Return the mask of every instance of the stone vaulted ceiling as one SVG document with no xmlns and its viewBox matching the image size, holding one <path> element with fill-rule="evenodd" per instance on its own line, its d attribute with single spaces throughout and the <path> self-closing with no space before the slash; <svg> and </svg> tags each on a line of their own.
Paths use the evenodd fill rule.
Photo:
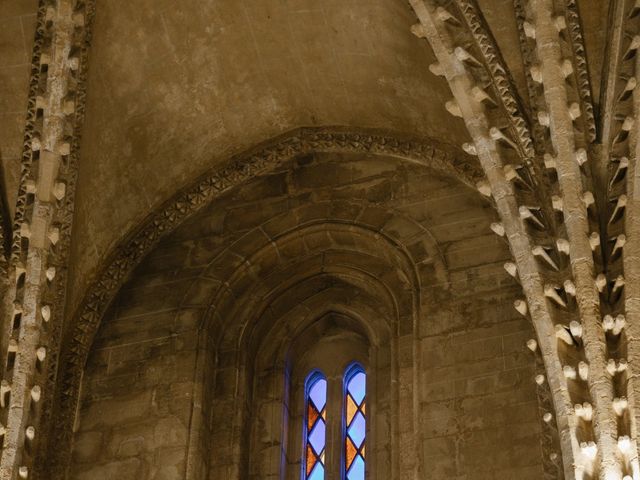
<svg viewBox="0 0 640 480">
<path fill-rule="evenodd" d="M 462 122 L 442 122 L 446 114 L 442 100 L 448 95 L 446 86 L 434 80 L 427 68 L 434 60 L 431 52 L 419 44 L 407 29 L 415 19 L 406 2 L 382 0 L 298 1 L 265 0 L 257 1 L 144 1 L 128 2 L 97 1 L 88 83 L 87 123 L 83 134 L 81 171 L 90 181 L 79 186 L 77 209 L 79 244 L 79 277 L 94 269 L 106 251 L 155 207 L 203 171 L 256 144 L 300 126 L 339 125 L 385 129 L 420 136 L 430 136 L 456 145 L 466 139 Z"/>
<path fill-rule="evenodd" d="M 5 310 L 0 350 L 16 356 L 11 379 L 3 379 L 3 392 L 11 392 L 11 413 L 0 427 L 6 438 L 0 465 L 0 480 L 14 478 L 18 466 L 23 439 L 30 413 L 25 407 L 37 359 L 52 358 L 42 388 L 56 398 L 77 395 L 76 374 L 56 370 L 59 351 L 66 365 L 79 365 L 101 314 L 129 272 L 165 233 L 221 192 L 308 151 L 373 152 L 427 163 L 478 188 L 501 218 L 490 227 L 508 241 L 514 261 L 504 266 L 524 289 L 515 307 L 534 324 L 539 338 L 528 345 L 544 360 L 557 425 L 550 424 L 561 445 L 566 478 L 640 479 L 636 441 L 640 387 L 636 385 L 640 349 L 640 227 L 635 196 L 640 99 L 636 65 L 640 43 L 639 8 L 633 0 L 368 0 L 222 0 L 218 1 L 0 0 L 0 154 L 2 158 L 2 235 L 14 243 L 1 261 Z M 48 323 L 42 332 L 33 326 Z"/>
<path fill-rule="evenodd" d="M 177 8 L 174 2 L 97 2 L 89 69 L 87 115 L 83 132 L 81 168 L 87 181 L 80 184 L 76 206 L 78 245 L 86 246 L 76 250 L 78 279 L 95 270 L 102 256 L 152 209 L 206 169 L 254 145 L 298 126 L 339 125 L 381 128 L 418 136 L 428 136 L 458 146 L 468 140 L 462 122 L 447 116 L 443 106 L 449 95 L 445 85 L 433 77 L 427 68 L 434 60 L 432 52 L 408 32 L 414 16 L 406 2 L 383 0 L 372 2 L 289 2 L 266 0 L 259 2 L 181 2 Z M 479 4 L 514 78 L 524 103 L 529 102 L 512 1 L 483 0 Z M 13 210 L 22 147 L 21 128 L 14 127 L 16 112 L 24 108 L 28 86 L 26 78 L 7 81 L 7 114 L 0 119 L 7 137 L 3 155 L 9 209 Z M 598 87 L 605 42 L 606 6 L 597 0 L 580 2 L 594 88 Z M 7 59 L 19 56 L 26 68 L 36 9 L 36 2 L 14 1 L 5 6 L 8 25 L 21 20 L 25 41 L 7 38 Z M 6 72 L 15 76 L 13 64 Z M 71 291 L 81 295 L 81 285 Z M 79 299 L 72 292 L 72 303 Z"/>
<path fill-rule="evenodd" d="M 79 185 L 76 206 L 76 257 L 72 305 L 82 293 L 81 279 L 97 268 L 100 259 L 151 210 L 206 169 L 254 145 L 298 126 L 339 125 L 380 128 L 417 136 L 426 136 L 458 146 L 468 140 L 462 121 L 447 116 L 444 105 L 449 96 L 446 86 L 429 72 L 428 67 L 434 60 L 432 51 L 408 32 L 415 18 L 407 2 L 383 0 L 372 2 L 317 2 L 266 0 L 259 2 L 179 2 L 97 2 L 89 67 L 87 113 L 81 146 L 80 168 L 87 181 Z M 513 4 L 509 1 L 482 0 L 479 4 L 507 63 L 524 103 L 529 102 Z M 6 81 L 7 113 L 1 119 L 6 138 L 3 154 L 8 209 L 14 210 L 22 139 L 14 125 L 26 103 L 27 78 Z M 13 59 L 5 74 L 14 75 L 16 57 L 26 68 L 37 3 L 9 0 L 4 8 L 7 24 L 20 26 L 20 39 L 6 31 L 6 59 Z M 598 87 L 605 42 L 606 6 L 596 0 L 582 0 L 581 7 L 594 87 Z"/>
</svg>

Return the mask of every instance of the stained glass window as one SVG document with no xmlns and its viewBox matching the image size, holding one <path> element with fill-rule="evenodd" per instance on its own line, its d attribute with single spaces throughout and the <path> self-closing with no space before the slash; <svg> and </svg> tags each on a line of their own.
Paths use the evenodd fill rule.
<svg viewBox="0 0 640 480">
<path fill-rule="evenodd" d="M 347 369 L 344 378 L 344 395 L 345 399 L 344 410 L 344 449 L 344 479 L 349 480 L 365 480 L 365 447 L 366 425 L 366 374 L 360 365 L 355 364 Z"/>
<path fill-rule="evenodd" d="M 324 480 L 325 476 L 326 423 L 327 383 L 326 379 L 320 372 L 313 372 L 308 377 L 306 382 L 304 434 L 304 455 L 303 462 L 304 466 L 303 475 L 303 480 Z"/>
</svg>

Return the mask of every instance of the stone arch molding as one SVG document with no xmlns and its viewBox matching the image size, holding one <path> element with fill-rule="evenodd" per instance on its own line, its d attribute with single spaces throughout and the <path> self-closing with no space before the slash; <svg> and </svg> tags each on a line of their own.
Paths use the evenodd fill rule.
<svg viewBox="0 0 640 480">
<path fill-rule="evenodd" d="M 305 223 L 279 236 L 271 243 L 248 256 L 247 262 L 254 266 L 264 261 L 265 267 L 258 276 L 251 277 L 243 264 L 235 268 L 225 284 L 209 285 L 212 292 L 207 302 L 203 330 L 210 332 L 221 332 L 219 336 L 210 333 L 220 350 L 248 351 L 255 355 L 282 314 L 279 307 L 275 313 L 272 309 L 273 305 L 296 287 L 323 277 L 347 280 L 359 285 L 361 291 L 366 292 L 365 283 L 379 300 L 388 306 L 388 316 L 393 322 L 373 330 L 365 328 L 365 333 L 373 345 L 380 342 L 380 334 L 374 332 L 385 330 L 388 337 L 400 328 L 399 321 L 404 320 L 411 325 L 420 308 L 418 300 L 421 279 L 412 259 L 402 246 L 383 235 L 379 235 L 362 225 L 347 226 L 334 222 L 320 223 Z M 348 248 L 347 244 L 338 240 L 334 246 L 318 246 L 311 255 L 304 255 L 284 260 L 278 257 L 278 250 L 292 241 L 303 242 L 315 234 L 336 232 L 348 235 L 350 239 L 360 238 L 367 248 Z M 319 256 L 348 253 L 353 262 L 319 263 L 313 260 Z M 250 278 L 252 286 L 238 295 L 233 293 L 236 283 L 244 283 L 246 278 Z M 181 303 L 181 309 L 191 307 L 191 292 L 187 291 Z M 365 257 L 370 270 L 360 264 Z M 398 264 L 397 268 L 391 269 L 390 264 Z M 260 319 L 269 319 L 261 323 L 255 323 Z"/>
<path fill-rule="evenodd" d="M 347 225 L 333 221 L 303 223 L 269 240 L 254 253 L 234 250 L 232 244 L 220 254 L 219 258 L 230 252 L 247 259 L 247 263 L 236 268 L 225 283 L 220 285 L 208 304 L 208 308 L 213 309 L 207 316 L 205 330 L 211 331 L 214 327 L 224 335 L 220 338 L 224 345 L 231 346 L 236 341 L 244 341 L 256 311 L 264 313 L 266 299 L 270 299 L 296 284 L 316 274 L 338 274 L 342 272 L 353 272 L 369 278 L 371 283 L 378 282 L 386 286 L 378 294 L 394 299 L 395 315 L 409 317 L 418 307 L 415 297 L 405 305 L 400 302 L 402 295 L 374 274 L 382 275 L 392 262 L 398 265 L 398 272 L 390 273 L 393 277 L 392 285 L 405 287 L 408 293 L 416 297 L 420 286 L 420 276 L 414 264 L 418 260 L 437 255 L 435 241 L 430 244 L 425 256 L 418 259 L 412 258 L 403 246 L 387 235 L 360 224 Z M 300 242 L 334 233 L 354 239 L 360 239 L 368 248 L 358 248 L 344 244 L 339 238 L 335 240 L 335 247 L 319 246 L 310 254 L 282 260 L 279 253 L 293 242 Z M 374 272 L 368 272 L 364 266 L 345 262 L 337 265 L 323 263 L 319 265 L 313 262 L 313 258 L 334 253 L 348 253 L 351 257 L 365 257 L 377 267 Z M 233 293 L 236 283 L 243 283 L 248 279 L 254 284 L 247 292 L 237 296 Z M 260 269 L 260 275 L 250 275 L 248 264 Z M 190 305 L 191 292 L 187 292 L 182 302 L 183 306 Z M 436 270 L 444 270 L 443 260 L 435 258 Z M 229 319 L 236 323 L 241 332 L 235 332 Z M 251 244 L 245 237 L 235 243 Z M 259 228 L 247 235 L 260 235 Z M 204 273 L 205 277 L 212 278 L 213 274 Z M 208 270 L 215 270 L 214 261 Z M 373 256 L 379 252 L 379 257 Z"/>
<path fill-rule="evenodd" d="M 208 311 L 202 331 L 209 332 L 205 337 L 215 345 L 211 350 L 223 366 L 208 370 L 213 365 L 205 364 L 198 371 L 198 378 L 213 378 L 225 369 L 224 378 L 233 378 L 231 391 L 212 400 L 198 398 L 195 403 L 199 405 L 217 404 L 216 415 L 212 416 L 214 425 L 221 425 L 231 419 L 229 431 L 217 430 L 216 445 L 232 445 L 231 452 L 245 452 L 239 447 L 251 440 L 240 436 L 252 422 L 241 411 L 233 410 L 241 398 L 248 398 L 253 383 L 249 359 L 265 344 L 265 338 L 272 338 L 272 330 L 282 327 L 290 334 L 295 330 L 291 317 L 317 318 L 325 313 L 328 304 L 332 301 L 332 309 L 359 320 L 371 345 L 379 349 L 382 337 L 388 346 L 392 330 L 398 329 L 400 320 L 413 327 L 419 308 L 417 300 L 420 278 L 415 266 L 419 258 L 411 257 L 399 242 L 362 225 L 349 225 L 328 221 L 323 223 L 298 219 L 296 226 L 267 240 L 258 227 L 231 244 L 211 260 L 200 279 L 224 278 L 226 282 L 213 281 L 208 284 L 206 300 L 201 300 Z M 281 255 L 291 242 L 302 243 L 323 234 L 339 233 L 332 245 L 318 246 L 306 255 Z M 224 456 L 210 468 L 218 473 L 212 478 L 225 478 L 227 468 L 237 465 L 256 467 L 256 461 L 242 457 L 230 459 Z M 365 309 L 372 323 L 368 329 L 362 313 L 363 304 L 373 304 L 378 302 L 387 308 L 378 308 L 389 321 L 382 326 L 377 319 L 373 309 Z M 198 305 L 199 295 L 188 289 L 180 302 L 181 310 Z M 348 261 L 319 263 L 314 260 L 327 255 L 348 253 Z M 231 263 L 224 261 L 230 257 L 245 259 L 230 270 L 216 273 L 216 265 Z M 312 301 L 307 295 L 318 290 L 307 285 L 323 283 L 322 293 L 314 293 Z M 326 280 L 338 281 L 342 287 L 323 285 Z M 344 294 L 348 285 L 359 294 L 355 295 Z M 282 352 L 289 348 L 284 344 L 275 347 L 275 351 Z M 360 258 L 366 256 L 370 270 L 364 267 Z M 367 294 L 368 302 L 358 301 L 358 296 Z M 263 236 L 263 244 L 251 238 L 256 236 Z M 271 379 L 273 385 L 277 384 L 284 376 Z M 270 468 L 279 463 L 271 457 Z M 252 269 L 260 273 L 254 276 L 248 272 Z M 196 438 L 192 444 L 198 444 L 203 440 Z M 220 451 L 215 446 L 205 450 Z M 355 310 L 352 302 L 359 305 Z"/>
<path fill-rule="evenodd" d="M 233 378 L 231 390 L 213 401 L 197 401 L 198 405 L 217 403 L 220 417 L 214 416 L 214 425 L 220 425 L 232 415 L 232 426 L 225 436 L 216 439 L 217 444 L 238 446 L 253 440 L 253 435 L 248 438 L 240 437 L 248 428 L 258 428 L 249 418 L 233 408 L 241 398 L 248 398 L 254 381 L 249 371 L 286 363 L 280 355 L 288 350 L 293 340 L 311 321 L 333 311 L 358 320 L 368 342 L 378 350 L 383 343 L 390 350 L 390 339 L 403 319 L 413 327 L 419 308 L 417 301 L 420 280 L 412 258 L 397 243 L 360 225 L 347 226 L 333 222 L 323 224 L 302 222 L 299 226 L 277 236 L 251 254 L 242 251 L 234 253 L 247 261 L 229 274 L 227 284 L 207 301 L 208 308 L 214 309 L 209 315 L 218 319 L 215 330 L 210 324 L 204 330 L 222 333 L 215 341 L 216 355 L 226 357 L 222 363 L 228 372 L 223 378 Z M 256 472 L 267 472 L 275 476 L 284 472 L 272 470 L 281 463 L 273 455 L 273 443 L 280 439 L 271 438 L 259 448 L 250 448 L 251 452 L 266 447 L 264 454 L 257 455 L 259 461 L 240 448 L 230 448 L 241 457 L 218 458 L 220 463 L 211 467 L 222 479 L 230 465 L 240 465 L 253 470 L 243 471 L 247 478 L 260 478 Z M 317 247 L 310 256 L 279 257 L 278 252 L 291 241 L 304 243 L 305 239 L 323 232 L 338 232 L 351 238 L 363 238 L 363 242 L 337 241 L 334 246 Z M 350 260 L 343 264 L 308 262 L 309 258 L 348 251 Z M 242 293 L 225 295 L 224 291 L 234 292 L 235 282 L 245 283 L 248 276 L 244 264 L 255 266 L 260 273 Z M 281 375 L 269 376 L 269 391 L 283 391 L 284 369 Z M 277 358 L 257 360 L 258 354 L 266 345 Z M 372 267 L 368 272 L 355 257 L 365 255 L 375 258 L 366 263 Z M 398 265 L 389 275 L 377 275 L 390 265 Z M 393 391 L 390 378 L 398 373 L 387 372 L 387 391 Z M 271 432 L 278 431 L 277 425 L 287 423 L 270 417 L 273 422 Z M 191 305 L 188 293 L 184 298 L 183 305 Z M 254 361 L 248 369 L 247 357 L 255 357 Z M 407 409 L 407 415 L 418 415 L 413 409 Z M 323 288 L 306 288 L 312 283 Z M 335 281 L 336 285 L 323 283 L 327 280 Z M 378 303 L 378 309 L 365 307 Z M 278 278 L 287 281 L 273 281 L 273 274 Z M 225 323 L 225 319 L 234 319 L 233 324 Z M 274 346 L 269 339 L 280 339 Z M 393 465 L 398 465 L 398 459 L 393 456 Z M 389 351 L 388 358 L 394 358 L 395 353 Z M 357 300 L 362 295 L 366 296 L 366 301 Z M 412 403 L 405 398 L 405 408 Z M 351 243 L 360 247 L 348 249 Z M 381 473 L 382 478 L 395 478 Z M 389 419 L 392 430 L 396 424 Z M 225 297 L 235 299 L 226 303 Z M 215 374 L 209 371 L 206 376 L 211 377 Z M 245 245 L 254 243 L 241 241 Z"/>
<path fill-rule="evenodd" d="M 375 299 L 369 297 L 355 308 L 341 301 L 334 302 L 336 290 L 343 288 L 339 285 L 321 292 L 320 298 L 310 298 L 281 317 L 282 322 L 274 330 L 282 327 L 282 323 L 295 325 L 284 339 L 276 332 L 271 332 L 264 338 L 261 350 L 266 349 L 257 361 L 254 381 L 271 387 L 267 389 L 255 389 L 251 404 L 252 411 L 259 412 L 262 407 L 269 411 L 274 402 L 288 400 L 289 413 L 283 408 L 276 408 L 277 415 L 264 415 L 262 421 L 250 420 L 249 478 L 258 478 L 266 472 L 275 477 L 291 479 L 296 478 L 300 468 L 298 447 L 301 439 L 299 427 L 301 420 L 300 400 L 303 393 L 301 385 L 309 371 L 318 365 L 312 360 L 305 360 L 305 352 L 317 345 L 318 339 L 327 334 L 335 335 L 348 352 L 323 362 L 323 372 L 329 377 L 341 376 L 346 366 L 356 361 L 365 367 L 373 394 L 368 408 L 369 412 L 374 411 L 378 420 L 372 424 L 370 433 L 377 448 L 371 458 L 376 460 L 368 467 L 372 478 L 396 478 L 398 467 L 398 449 L 390 446 L 390 438 L 398 438 L 397 418 L 389 413 L 398 411 L 398 396 L 395 390 L 399 373 L 390 367 L 396 360 L 390 360 L 391 353 L 388 322 L 395 314 L 388 310 L 375 326 L 369 324 L 371 320 L 377 318 L 377 308 L 368 309 L 364 304 Z M 272 453 L 271 446 L 281 440 L 272 434 L 285 424 L 289 425 L 289 438 L 285 445 L 286 458 L 280 463 L 281 455 Z M 337 318 L 343 321 L 331 325 L 335 330 L 329 334 L 327 320 Z M 270 394 L 266 392 L 288 392 L 288 398 Z M 339 450 L 339 444 L 333 443 L 332 448 Z M 410 416 L 417 412 L 403 411 Z M 338 400 L 334 392 L 333 401 Z M 383 403 L 382 397 L 387 397 Z"/>
<path fill-rule="evenodd" d="M 57 365 L 52 362 L 49 378 L 57 378 L 57 384 L 51 383 L 49 387 L 54 396 L 53 411 L 58 413 L 55 432 L 49 445 L 70 446 L 76 404 L 79 398 L 82 372 L 101 319 L 110 303 L 130 273 L 162 238 L 178 227 L 181 223 L 227 191 L 258 175 L 263 174 L 301 155 L 312 153 L 354 153 L 382 155 L 422 165 L 456 179 L 472 189 L 483 174 L 480 166 L 460 151 L 430 139 L 410 137 L 405 135 L 373 130 L 338 127 L 305 128 L 293 130 L 234 157 L 224 164 L 209 171 L 161 206 L 123 239 L 106 257 L 98 274 L 88 287 L 82 301 L 72 316 L 60 349 L 60 359 Z M 54 459 L 51 472 L 54 476 L 66 468 Z M 41 455 L 45 456 L 50 448 L 43 448 Z M 38 464 L 49 464 L 45 461 Z"/>
</svg>

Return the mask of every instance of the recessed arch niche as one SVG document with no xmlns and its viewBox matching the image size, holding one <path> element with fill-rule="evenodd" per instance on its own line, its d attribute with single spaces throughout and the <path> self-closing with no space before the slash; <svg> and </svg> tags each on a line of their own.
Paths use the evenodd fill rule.
<svg viewBox="0 0 640 480">
<path fill-rule="evenodd" d="M 295 468 L 296 456 L 274 441 L 287 368 L 295 378 L 295 344 L 316 326 L 334 323 L 334 330 L 359 338 L 366 348 L 378 405 L 372 406 L 372 471 L 380 478 L 403 478 L 409 474 L 431 479 L 452 468 L 492 471 L 496 462 L 460 454 L 453 440 L 473 448 L 481 441 L 504 453 L 505 462 L 527 452 L 517 471 L 535 475 L 540 467 L 535 398 L 527 380 L 533 368 L 516 350 L 531 330 L 510 311 L 514 288 L 500 267 L 507 255 L 506 247 L 487 229 L 495 214 L 473 189 L 423 164 L 372 153 L 314 152 L 299 155 L 234 187 L 184 220 L 147 254 L 111 303 L 93 343 L 86 366 L 70 470 L 71 478 L 98 478 L 113 474 L 125 478 L 265 478 L 282 475 L 282 447 L 288 464 Z M 509 437 L 513 420 L 505 412 L 524 420 L 528 434 Z M 479 401 L 502 405 L 500 413 L 479 408 Z M 268 409 L 269 424 L 256 422 L 260 409 Z M 266 397 L 255 392 L 263 383 L 270 386 Z M 463 424 L 454 421 L 456 411 L 467 421 Z M 414 454 L 400 456 L 397 445 Z M 258 461 L 252 452 L 267 448 Z M 458 467 L 446 463 L 453 458 Z"/>
</svg>

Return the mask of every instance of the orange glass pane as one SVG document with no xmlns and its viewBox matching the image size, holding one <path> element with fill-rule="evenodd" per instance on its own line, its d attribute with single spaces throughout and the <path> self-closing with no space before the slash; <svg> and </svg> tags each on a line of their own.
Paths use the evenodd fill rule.
<svg viewBox="0 0 640 480">
<path fill-rule="evenodd" d="M 316 463 L 316 457 L 311 446 L 307 443 L 306 460 L 306 472 L 307 476 L 311 473 L 311 469 L 312 470 Z"/>
<path fill-rule="evenodd" d="M 347 397 L 346 404 L 346 417 L 347 425 L 348 427 L 353 419 L 353 418 L 357 411 L 357 407 L 354 401 L 351 396 L 352 395 L 347 394 L 346 399 Z"/>
<path fill-rule="evenodd" d="M 366 403 L 364 400 L 361 407 L 362 414 L 366 416 Z"/>
<path fill-rule="evenodd" d="M 346 451 L 346 469 L 348 470 L 350 467 L 357 453 L 356 447 L 355 446 L 349 437 L 347 437 L 345 443 L 346 443 L 345 447 Z"/>
<path fill-rule="evenodd" d="M 311 402 L 309 402 L 308 409 L 308 431 L 312 431 L 311 430 L 315 423 L 319 415 L 316 408 L 313 406 Z"/>
<path fill-rule="evenodd" d="M 361 455 L 363 458 L 364 460 L 365 456 L 365 446 L 363 443 L 363 446 L 361 448 Z"/>
<path fill-rule="evenodd" d="M 323 409 L 321 413 L 322 418 L 326 421 L 326 409 Z"/>
</svg>

